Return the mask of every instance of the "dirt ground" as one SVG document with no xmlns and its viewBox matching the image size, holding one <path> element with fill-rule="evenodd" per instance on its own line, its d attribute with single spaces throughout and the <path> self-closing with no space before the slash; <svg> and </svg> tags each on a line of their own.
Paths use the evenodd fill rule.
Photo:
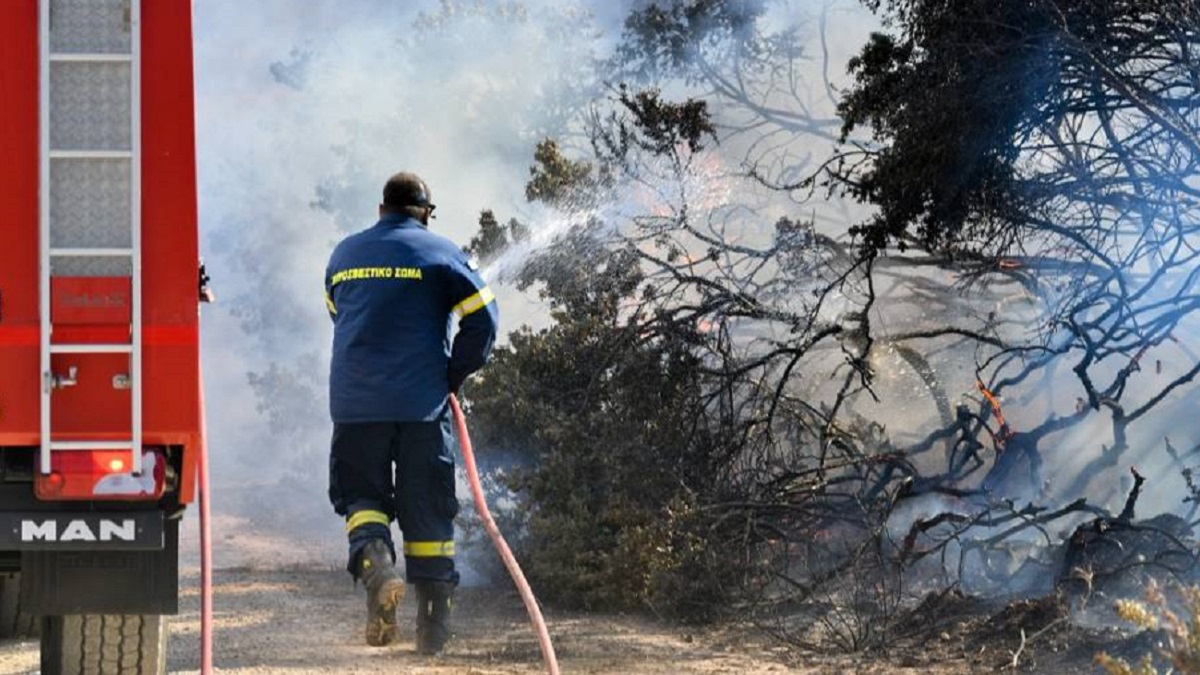
<svg viewBox="0 0 1200 675">
<path fill-rule="evenodd" d="M 788 649 L 759 627 L 735 624 L 718 628 L 685 627 L 636 616 L 579 613 L 544 608 L 562 672 L 593 675 L 842 674 L 952 675 L 995 672 L 1067 675 L 1098 672 L 1091 661 L 1101 649 L 1134 660 L 1156 648 L 1153 637 L 1109 627 L 1083 627 L 1069 620 L 1065 603 L 1050 601 L 986 602 L 950 591 L 930 596 L 898 618 L 886 650 L 856 655 L 834 655 Z M 498 589 L 459 588 L 455 621 L 456 638 L 445 656 L 433 659 L 415 654 L 412 631 L 415 608 L 411 597 L 401 605 L 402 640 L 386 648 L 367 648 L 361 636 L 365 597 L 361 588 L 355 588 L 339 562 L 343 550 L 337 537 L 303 541 L 303 546 L 249 527 L 245 521 L 218 517 L 220 553 L 215 562 L 215 663 L 217 672 L 238 675 L 265 674 L 298 675 L 337 673 L 439 675 L 508 675 L 544 673 L 539 648 L 518 595 L 507 584 Z M 182 545 L 181 612 L 171 623 L 168 669 L 170 673 L 199 673 L 199 574 L 195 527 L 185 523 Z M 0 642 L 0 675 L 39 673 L 36 640 Z"/>
<path fill-rule="evenodd" d="M 403 631 L 401 643 L 385 648 L 369 648 L 361 643 L 362 596 L 342 570 L 257 571 L 239 568 L 215 573 L 215 664 L 219 672 L 234 674 L 283 673 L 293 675 L 328 673 L 414 674 L 418 675 L 543 673 L 537 642 L 529 627 L 517 594 L 464 588 L 458 596 L 456 639 L 445 656 L 433 659 L 416 655 L 412 640 L 413 604 L 409 597 L 401 607 Z M 768 647 L 751 648 L 738 637 L 723 632 L 696 634 L 631 618 L 586 616 L 547 612 L 563 673 L 781 673 L 789 670 Z M 181 614 L 172 621 L 168 670 L 173 673 L 199 673 L 199 626 L 197 577 L 193 574 L 184 579 Z M 21 641 L 0 646 L 0 674 L 38 673 L 37 642 Z"/>
<path fill-rule="evenodd" d="M 1102 648 L 1124 650 L 1134 657 L 1153 646 L 1111 630 L 1083 630 L 1065 622 L 1061 608 L 1045 602 L 1012 603 L 993 613 L 978 601 L 950 594 L 929 601 L 905 620 L 910 627 L 888 652 L 864 656 L 789 655 L 788 651 L 747 626 L 696 630 L 629 616 L 585 614 L 546 610 L 562 673 L 629 675 L 780 673 L 922 673 L 933 675 L 986 672 L 1093 673 L 1092 656 Z M 433 659 L 414 654 L 411 629 L 414 607 L 409 597 L 402 606 L 402 622 L 406 629 L 400 643 L 383 649 L 363 646 L 360 635 L 363 597 L 341 569 L 264 570 L 241 568 L 218 571 L 215 576 L 215 662 L 219 673 L 304 675 L 322 673 L 445 675 L 508 675 L 543 672 L 538 647 L 516 592 L 466 588 L 460 591 L 455 640 L 445 656 Z M 171 623 L 170 673 L 199 673 L 198 576 L 193 571 L 185 575 L 181 612 Z M 36 641 L 0 644 L 0 675 L 38 673 L 38 657 Z M 1026 631 L 1027 645 L 1021 650 L 1021 629 Z"/>
</svg>

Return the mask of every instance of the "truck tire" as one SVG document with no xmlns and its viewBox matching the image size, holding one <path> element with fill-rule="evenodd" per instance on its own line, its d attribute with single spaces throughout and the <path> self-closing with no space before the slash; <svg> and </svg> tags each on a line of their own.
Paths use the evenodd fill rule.
<svg viewBox="0 0 1200 675">
<path fill-rule="evenodd" d="M 42 625 L 41 650 L 41 669 L 43 673 L 54 673 L 61 675 L 164 675 L 166 671 L 167 623 L 166 617 L 159 615 L 69 615 L 44 617 Z"/>
<path fill-rule="evenodd" d="M 28 614 L 21 611 L 20 597 L 20 573 L 0 574 L 0 638 L 5 640 L 33 638 L 38 636 L 40 632 L 40 622 L 37 616 Z"/>
</svg>

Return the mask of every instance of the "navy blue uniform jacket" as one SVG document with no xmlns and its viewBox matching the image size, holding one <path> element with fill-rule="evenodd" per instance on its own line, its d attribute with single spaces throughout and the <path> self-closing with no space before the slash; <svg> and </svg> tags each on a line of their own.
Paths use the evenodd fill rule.
<svg viewBox="0 0 1200 675">
<path fill-rule="evenodd" d="M 427 230 L 419 221 L 405 216 L 388 215 L 371 228 L 345 238 L 334 250 L 325 274 L 326 302 L 334 326 L 330 381 L 330 407 L 334 423 L 435 421 L 444 412 L 449 391 L 456 390 L 463 381 L 486 362 L 495 340 L 499 318 L 493 294 L 469 264 L 466 255 L 450 241 Z M 451 347 L 452 316 L 459 316 L 459 329 Z"/>
</svg>

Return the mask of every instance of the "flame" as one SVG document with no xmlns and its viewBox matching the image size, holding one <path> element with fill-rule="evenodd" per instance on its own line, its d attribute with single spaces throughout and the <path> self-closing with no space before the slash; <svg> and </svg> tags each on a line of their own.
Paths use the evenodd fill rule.
<svg viewBox="0 0 1200 675">
<path fill-rule="evenodd" d="M 1000 425 L 997 441 L 1001 447 L 1014 433 L 1010 428 L 1003 414 L 1001 405 L 998 399 L 986 386 L 981 379 L 977 379 L 977 387 L 991 407 L 996 418 Z"/>
</svg>

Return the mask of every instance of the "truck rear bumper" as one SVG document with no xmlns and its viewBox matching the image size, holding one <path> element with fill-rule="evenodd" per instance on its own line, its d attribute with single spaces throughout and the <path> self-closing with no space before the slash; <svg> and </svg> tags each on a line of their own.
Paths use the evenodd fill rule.
<svg viewBox="0 0 1200 675">
<path fill-rule="evenodd" d="M 178 608 L 178 527 L 181 508 L 172 493 L 157 501 L 43 501 L 34 496 L 35 448 L 0 448 L 0 573 L 20 572 L 20 607 L 23 612 L 36 615 L 99 614 L 174 614 Z"/>
<path fill-rule="evenodd" d="M 160 520 L 163 546 L 158 550 L 24 550 L 20 553 L 21 581 L 21 604 L 23 611 L 41 615 L 95 614 L 174 614 L 178 612 L 178 519 Z"/>
</svg>

